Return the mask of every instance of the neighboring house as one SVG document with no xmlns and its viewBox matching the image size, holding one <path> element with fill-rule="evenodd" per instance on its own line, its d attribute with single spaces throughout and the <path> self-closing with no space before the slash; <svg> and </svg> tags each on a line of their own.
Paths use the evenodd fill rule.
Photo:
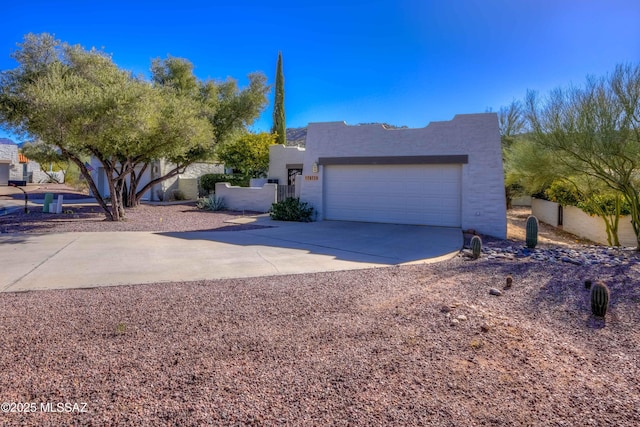
<svg viewBox="0 0 640 427">
<path fill-rule="evenodd" d="M 493 113 L 457 115 L 450 121 L 434 122 L 423 128 L 413 129 L 390 129 L 378 124 L 349 126 L 343 122 L 309 123 L 303 158 L 300 199 L 310 203 L 317 211 L 317 220 L 338 220 L 459 227 L 506 239 L 506 210 L 503 166 L 497 115 Z M 290 165 L 289 160 L 277 160 L 272 176 L 282 179 L 283 164 Z M 278 151 L 285 153 L 291 152 L 284 148 Z"/>
<path fill-rule="evenodd" d="M 0 139 L 0 185 L 8 185 L 9 182 L 24 183 L 32 183 L 47 182 L 48 178 L 46 174 L 42 172 L 38 163 L 29 160 L 23 155 L 19 151 L 18 145 L 8 139 Z"/>
<path fill-rule="evenodd" d="M 183 174 L 180 174 L 156 184 L 148 191 L 143 195 L 142 200 L 149 201 L 169 201 L 183 198 L 189 200 L 198 198 L 198 180 L 202 175 L 212 173 L 220 174 L 224 172 L 224 166 L 217 163 L 203 163 L 195 163 L 187 167 Z M 141 188 L 152 180 L 164 175 L 176 166 L 162 158 L 153 162 L 145 171 L 138 188 Z M 104 197 L 108 197 L 110 194 L 105 172 L 103 167 L 97 159 L 91 158 L 91 165 L 93 169 L 91 173 L 100 194 Z"/>
</svg>

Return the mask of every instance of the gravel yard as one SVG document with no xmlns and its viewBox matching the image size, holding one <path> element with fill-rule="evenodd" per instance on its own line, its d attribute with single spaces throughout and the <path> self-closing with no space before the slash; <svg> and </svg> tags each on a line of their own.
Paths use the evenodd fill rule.
<svg viewBox="0 0 640 427">
<path fill-rule="evenodd" d="M 41 208 L 30 208 L 30 212 L 26 214 L 20 209 L 6 216 L 0 216 L 0 233 L 27 233 L 72 232 L 145 231 L 154 232 L 209 231 L 232 231 L 263 227 L 249 224 L 231 224 L 227 222 L 240 216 L 256 214 L 252 212 L 209 212 L 197 209 L 195 202 L 174 203 L 159 205 L 141 204 L 135 208 L 126 210 L 126 220 L 118 222 L 106 221 L 103 209 L 95 203 L 87 204 L 70 204 L 89 196 L 59 184 L 50 184 L 46 186 L 33 188 L 28 190 L 30 200 L 43 199 L 45 193 L 50 192 L 56 196 L 62 194 L 67 203 L 64 207 L 64 213 L 59 215 L 43 213 Z M 10 194 L 2 197 L 22 200 L 23 196 L 18 190 L 12 190 Z"/>
<path fill-rule="evenodd" d="M 386 425 L 465 426 L 485 425 L 640 426 L 640 269 L 637 253 L 632 253 L 617 266 L 549 263 L 528 258 L 467 260 L 461 257 L 437 264 L 287 276 L 89 289 L 0 294 L 0 402 L 36 403 L 37 412 L 0 414 L 1 425 Z M 224 227 L 225 214 L 190 211 L 183 205 L 150 208 L 138 221 L 134 212 L 123 226 L 167 227 L 169 223 L 194 229 Z M 611 306 L 605 320 L 592 318 L 584 279 L 602 279 L 611 287 Z M 42 413 L 40 403 L 86 403 L 69 412 Z M 563 245 L 582 250 L 571 237 L 551 235 L 545 245 Z M 522 245 L 522 242 L 485 239 L 486 246 Z M 69 224 L 92 223 L 103 229 L 104 221 L 72 220 Z M 516 232 L 518 217 L 511 215 L 510 237 Z M 68 231 L 69 225 L 54 224 L 48 231 Z M 513 275 L 513 288 L 502 290 L 508 274 Z M 490 296 L 489 288 L 501 289 L 503 296 Z"/>
</svg>

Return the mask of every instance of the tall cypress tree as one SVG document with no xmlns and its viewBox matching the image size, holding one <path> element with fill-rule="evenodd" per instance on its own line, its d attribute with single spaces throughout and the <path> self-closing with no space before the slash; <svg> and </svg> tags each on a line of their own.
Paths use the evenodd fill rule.
<svg viewBox="0 0 640 427">
<path fill-rule="evenodd" d="M 284 103 L 284 79 L 282 65 L 282 53 L 279 52 L 278 57 L 276 74 L 275 95 L 273 114 L 273 125 L 270 133 L 277 133 L 276 143 L 286 145 L 286 127 Z"/>
</svg>

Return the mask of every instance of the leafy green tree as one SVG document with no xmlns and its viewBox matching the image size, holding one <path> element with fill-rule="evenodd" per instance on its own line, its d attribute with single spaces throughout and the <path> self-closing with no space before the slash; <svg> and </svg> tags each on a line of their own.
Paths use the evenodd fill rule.
<svg viewBox="0 0 640 427">
<path fill-rule="evenodd" d="M 503 155 L 503 163 L 505 168 L 505 176 L 510 172 L 506 169 L 508 165 L 506 161 L 506 153 L 517 140 L 522 137 L 526 127 L 526 121 L 524 117 L 521 103 L 515 100 L 505 107 L 501 107 L 498 113 L 498 119 L 501 138 L 501 144 Z M 505 193 L 507 205 L 507 209 L 511 209 L 513 198 L 521 192 L 522 188 L 517 182 L 505 179 Z"/>
<path fill-rule="evenodd" d="M 516 140 L 516 139 L 524 134 L 526 130 L 526 120 L 521 102 L 517 100 L 513 100 L 508 106 L 501 107 L 498 113 L 498 118 L 501 140 L 503 148 L 509 148 Z"/>
<path fill-rule="evenodd" d="M 81 157 L 93 154 L 91 148 L 96 151 L 100 148 L 81 142 L 84 136 L 92 137 L 94 119 L 108 117 L 113 111 L 106 106 L 107 94 L 99 89 L 100 82 L 106 88 L 124 83 L 125 77 L 113 66 L 109 66 L 110 60 L 106 55 L 96 52 L 87 52 L 80 48 L 61 43 L 48 35 L 28 35 L 18 51 L 13 56 L 19 63 L 19 67 L 2 73 L 0 108 L 0 122 L 16 131 L 43 141 L 55 148 L 63 158 L 76 163 L 86 177 L 93 192 L 99 194 Z M 117 219 L 120 210 L 116 201 L 110 209 L 102 198 L 98 197 L 98 201 L 110 218 Z M 99 100 L 90 102 L 92 96 Z"/>
<path fill-rule="evenodd" d="M 536 93 L 529 91 L 526 101 L 526 114 L 531 127 L 533 140 L 539 150 L 546 150 L 556 163 L 568 170 L 574 175 L 591 177 L 615 192 L 620 193 L 629 206 L 632 223 L 640 251 L 640 155 L 640 65 L 618 65 L 613 73 L 604 78 L 588 78 L 584 86 L 553 90 L 542 103 Z"/>
<path fill-rule="evenodd" d="M 249 88 L 240 92 L 233 80 L 217 85 L 195 81 L 191 74 L 192 68 L 175 67 L 157 78 L 165 83 L 153 85 L 118 68 L 108 55 L 94 49 L 88 51 L 79 46 L 71 46 L 56 40 L 48 34 L 37 35 L 29 34 L 13 56 L 19 65 L 16 69 L 5 71 L 0 75 L 0 124 L 14 131 L 42 141 L 54 148 L 63 157 L 77 166 L 109 219 L 118 221 L 124 217 L 124 205 L 134 206 L 151 186 L 180 173 L 192 162 L 211 157 L 216 143 L 254 120 L 266 103 L 265 78 L 258 74 L 250 76 Z M 88 156 L 96 158 L 104 168 L 111 196 L 110 205 L 102 198 L 83 160 Z M 164 175 L 156 178 L 142 188 L 138 188 L 139 180 L 152 160 L 166 158 L 176 166 Z M 160 70 L 162 62 L 155 62 L 155 70 Z M 174 60 L 172 65 L 184 65 Z"/>
<path fill-rule="evenodd" d="M 199 117 L 206 118 L 213 127 L 212 145 L 197 146 L 186 153 L 171 154 L 165 157 L 168 161 L 177 166 L 168 173 L 179 174 L 187 165 L 196 161 L 206 161 L 215 159 L 213 147 L 233 141 L 246 132 L 246 128 L 256 120 L 267 104 L 267 94 L 269 90 L 265 76 L 260 73 L 249 74 L 249 84 L 245 89 L 239 89 L 236 81 L 228 78 L 225 82 L 200 81 L 193 74 L 193 66 L 188 60 L 174 57 L 163 59 L 155 59 L 152 63 L 152 79 L 154 86 L 175 95 L 182 102 L 191 103 L 196 110 L 191 113 Z M 141 196 L 153 185 L 164 178 L 160 177 L 137 191 L 137 197 Z M 178 108 L 174 113 L 185 113 Z"/>
<path fill-rule="evenodd" d="M 240 173 L 250 178 L 258 178 L 266 176 L 269 164 L 269 147 L 276 143 L 275 135 L 267 133 L 257 133 L 259 134 L 246 133 L 233 142 L 227 143 L 218 147 L 217 153 L 218 159 L 226 165 L 240 171 Z"/>
<path fill-rule="evenodd" d="M 200 88 L 200 84 L 193 73 L 194 66 L 186 59 L 169 56 L 165 59 L 157 58 L 153 60 L 151 65 L 152 81 L 156 84 L 160 86 L 174 89 L 179 94 L 193 97 L 197 97 Z"/>
<path fill-rule="evenodd" d="M 277 143 L 279 144 L 286 145 L 286 124 L 284 102 L 284 81 L 282 61 L 282 53 L 279 51 L 277 63 L 275 90 L 275 96 L 273 112 L 273 126 L 271 132 L 277 135 Z"/>
<path fill-rule="evenodd" d="M 48 168 L 55 172 L 62 172 L 66 180 L 66 175 L 69 168 L 70 162 L 64 157 L 52 146 L 41 141 L 32 141 L 24 144 L 21 150 L 24 155 L 31 160 L 39 163 L 41 170 L 48 176 L 51 181 L 58 182 L 57 177 L 53 174 L 48 172 Z"/>
<path fill-rule="evenodd" d="M 545 194 L 549 200 L 565 206 L 574 206 L 591 215 L 598 216 L 604 220 L 608 244 L 615 246 L 620 246 L 618 231 L 619 227 L 619 219 L 621 215 L 628 215 L 630 211 L 629 206 L 620 193 L 604 186 L 600 180 L 584 175 L 579 177 L 574 176 L 561 178 L 555 181 L 545 190 Z"/>
<path fill-rule="evenodd" d="M 523 136 L 516 140 L 507 148 L 503 148 L 504 157 L 505 179 L 505 185 L 509 187 L 521 189 L 522 193 L 528 195 L 542 194 L 552 183 L 568 173 L 566 169 L 561 167 L 556 161 L 552 153 L 547 150 L 543 149 L 528 136 Z"/>
</svg>

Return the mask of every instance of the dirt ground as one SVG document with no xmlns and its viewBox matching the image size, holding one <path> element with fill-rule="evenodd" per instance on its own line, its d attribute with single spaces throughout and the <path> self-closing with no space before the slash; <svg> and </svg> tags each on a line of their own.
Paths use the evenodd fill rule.
<svg viewBox="0 0 640 427">
<path fill-rule="evenodd" d="M 587 245 L 596 244 L 587 239 L 576 236 L 544 223 L 539 222 L 539 233 L 538 242 L 541 247 L 557 245 L 564 246 L 572 246 L 584 244 Z M 507 237 L 509 240 L 524 241 L 526 236 L 526 231 L 525 227 L 527 218 L 531 215 L 531 207 L 515 207 L 507 211 Z"/>
</svg>

